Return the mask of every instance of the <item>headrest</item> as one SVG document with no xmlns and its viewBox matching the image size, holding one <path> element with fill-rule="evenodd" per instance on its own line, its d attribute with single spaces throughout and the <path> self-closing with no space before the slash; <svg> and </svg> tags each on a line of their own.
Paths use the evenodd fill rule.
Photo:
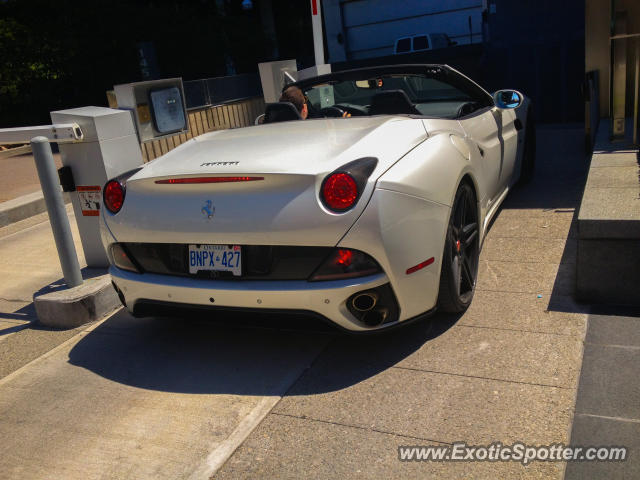
<svg viewBox="0 0 640 480">
<path fill-rule="evenodd" d="M 369 115 L 390 114 L 420 114 L 412 103 L 404 90 L 388 90 L 376 94 L 372 99 Z"/>
<path fill-rule="evenodd" d="M 298 120 L 302 119 L 296 107 L 291 102 L 276 102 L 274 103 L 268 103 L 265 108 L 265 112 L 264 123 L 271 123 L 294 120 Z"/>
</svg>

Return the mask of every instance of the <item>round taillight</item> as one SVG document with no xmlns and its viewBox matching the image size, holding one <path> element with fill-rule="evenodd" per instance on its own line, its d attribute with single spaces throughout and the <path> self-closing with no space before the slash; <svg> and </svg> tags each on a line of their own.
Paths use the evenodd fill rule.
<svg viewBox="0 0 640 480">
<path fill-rule="evenodd" d="M 119 212 L 122 207 L 125 195 L 123 186 L 119 182 L 115 180 L 111 180 L 105 185 L 104 190 L 104 203 L 106 207 L 111 213 L 115 213 Z"/>
<path fill-rule="evenodd" d="M 322 198 L 326 206 L 333 211 L 343 211 L 348 209 L 354 205 L 358 197 L 358 187 L 353 177 L 346 173 L 334 173 L 325 179 L 322 188 Z"/>
</svg>

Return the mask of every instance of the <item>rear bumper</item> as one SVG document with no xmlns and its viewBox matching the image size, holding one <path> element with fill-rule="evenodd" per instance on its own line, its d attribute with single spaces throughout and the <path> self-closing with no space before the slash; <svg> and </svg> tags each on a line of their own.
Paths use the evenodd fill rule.
<svg viewBox="0 0 640 480">
<path fill-rule="evenodd" d="M 353 279 L 321 282 L 293 281 L 231 281 L 198 279 L 152 274 L 138 274 L 124 271 L 112 266 L 110 271 L 113 281 L 123 294 L 128 310 L 133 313 L 145 312 L 146 306 L 163 302 L 169 302 L 175 305 L 211 307 L 220 307 L 270 311 L 279 310 L 311 312 L 327 319 L 345 329 L 352 331 L 369 331 L 373 329 L 361 323 L 347 310 L 346 301 L 352 294 L 386 284 L 390 281 L 384 273 Z M 394 324 L 388 323 L 379 328 L 388 328 Z"/>
<path fill-rule="evenodd" d="M 205 314 L 212 315 L 219 313 L 231 312 L 260 315 L 264 314 L 301 316 L 320 320 L 342 331 L 357 335 L 377 334 L 405 326 L 430 317 L 436 312 L 436 307 L 430 310 L 404 321 L 385 324 L 377 328 L 369 328 L 365 330 L 355 330 L 346 328 L 322 315 L 309 310 L 271 309 L 263 309 L 240 307 L 214 307 L 208 306 L 146 300 L 140 300 L 136 305 L 133 315 L 139 317 L 179 317 L 184 318 L 194 314 L 201 315 Z"/>
<path fill-rule="evenodd" d="M 365 331 L 381 329 L 416 318 L 435 308 L 437 301 L 442 254 L 450 211 L 449 207 L 414 196 L 389 190 L 377 189 L 363 213 L 337 244 L 319 244 L 329 247 L 348 248 L 365 252 L 378 262 L 384 273 L 344 280 L 310 282 L 303 280 L 253 280 L 233 281 L 218 279 L 205 279 L 146 273 L 140 274 L 124 271 L 112 266 L 110 272 L 117 287 L 123 292 L 128 309 L 133 312 L 137 303 L 147 301 L 170 302 L 179 304 L 250 309 L 263 309 L 312 312 L 330 320 L 335 324 L 352 331 Z M 351 313 L 346 305 L 346 300 L 357 292 L 378 287 L 388 283 L 398 306 L 398 321 L 385 323 L 379 327 L 366 326 Z M 201 237 L 196 243 L 219 243 L 246 244 L 245 232 L 239 232 L 228 242 L 221 242 L 216 233 Z M 146 230 L 139 230 L 135 238 L 137 242 L 170 241 L 173 240 Z M 106 248 L 116 240 L 106 229 L 102 239 Z M 409 273 L 411 268 L 430 259 L 434 259 L 427 267 Z M 268 234 L 263 233 L 260 244 L 268 240 Z M 296 245 L 296 237 L 291 239 L 291 244 Z"/>
</svg>

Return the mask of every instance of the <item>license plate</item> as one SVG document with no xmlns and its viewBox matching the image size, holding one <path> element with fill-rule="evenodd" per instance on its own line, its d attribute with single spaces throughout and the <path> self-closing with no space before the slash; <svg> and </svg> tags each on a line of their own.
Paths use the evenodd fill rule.
<svg viewBox="0 0 640 480">
<path fill-rule="evenodd" d="M 188 262 L 189 260 L 189 272 L 193 274 L 203 270 L 210 271 L 227 271 L 232 272 L 234 276 L 241 276 L 241 247 L 238 245 L 189 245 Z"/>
</svg>

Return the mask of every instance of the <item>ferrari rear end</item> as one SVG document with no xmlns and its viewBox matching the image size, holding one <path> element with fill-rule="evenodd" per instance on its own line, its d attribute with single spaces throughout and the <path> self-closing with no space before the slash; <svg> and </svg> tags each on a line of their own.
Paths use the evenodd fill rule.
<svg viewBox="0 0 640 480">
<path fill-rule="evenodd" d="M 125 307 L 136 316 L 165 315 L 170 311 L 194 308 L 305 312 L 320 316 L 348 330 L 361 331 L 384 328 L 425 313 L 436 304 L 440 256 L 433 253 L 442 243 L 442 229 L 448 218 L 448 207 L 384 187 L 384 177 L 398 160 L 428 137 L 420 121 L 391 118 L 365 118 L 361 119 L 291 122 L 208 134 L 194 139 L 141 169 L 111 181 L 105 186 L 102 238 L 109 257 L 114 285 Z M 406 242 L 411 235 L 420 236 L 421 242 Z"/>
</svg>

